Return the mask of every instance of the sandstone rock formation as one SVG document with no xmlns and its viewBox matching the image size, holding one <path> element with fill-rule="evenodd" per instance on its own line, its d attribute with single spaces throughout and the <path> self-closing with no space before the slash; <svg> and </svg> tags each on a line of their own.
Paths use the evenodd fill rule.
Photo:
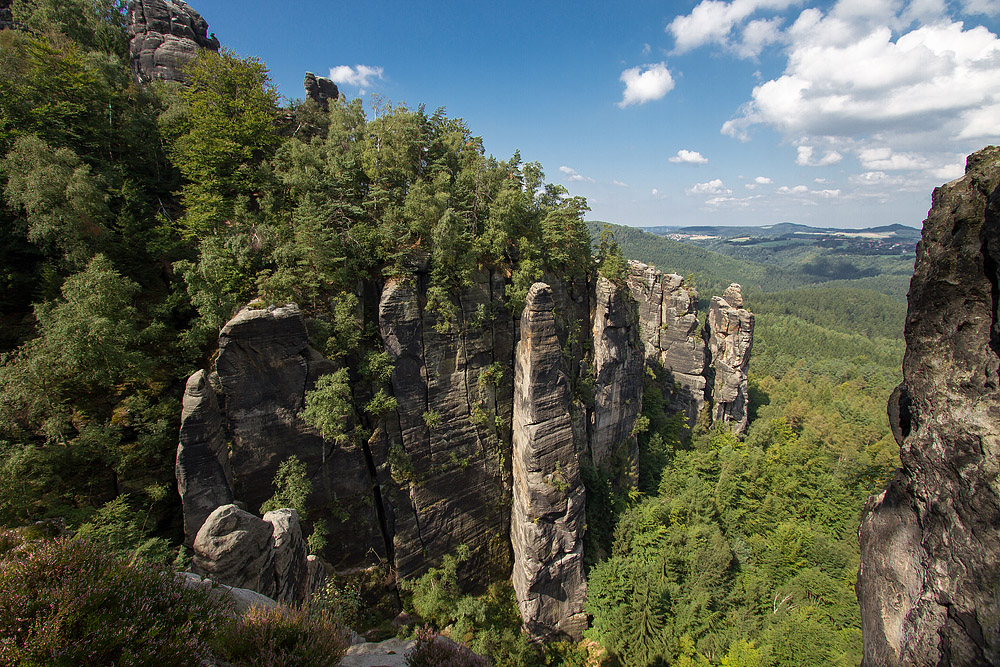
<svg viewBox="0 0 1000 667">
<path fill-rule="evenodd" d="M 664 274 L 643 263 L 630 260 L 628 280 L 633 296 L 638 304 L 641 333 L 648 364 L 659 365 L 667 374 L 667 385 L 675 388 L 669 397 L 671 408 L 686 414 L 689 426 L 693 427 L 705 403 L 706 383 L 705 342 L 699 332 L 697 291 L 692 287 L 685 285 L 683 277 L 677 274 Z"/>
<path fill-rule="evenodd" d="M 473 273 L 471 284 L 453 296 L 456 316 L 450 324 L 426 306 L 430 277 L 427 257 L 416 253 L 404 264 L 412 274 L 385 283 L 358 284 L 359 309 L 365 327 L 377 331 L 394 368 L 383 388 L 393 396 L 396 408 L 375 416 L 358 409 L 347 426 L 366 435 L 341 444 L 327 442 L 298 416 L 317 378 L 338 368 L 309 346 L 304 318 L 296 306 L 243 309 L 221 330 L 214 372 L 203 371 L 191 377 L 185 399 L 177 468 L 188 543 L 193 543 L 206 517 L 217 507 L 238 500 L 254 512 L 273 494 L 272 482 L 279 463 L 294 455 L 304 462 L 313 487 L 308 518 L 326 520 L 330 533 L 323 557 L 341 572 L 387 560 L 400 578 L 418 577 L 464 543 L 473 557 L 459 574 L 465 583 L 483 584 L 508 575 L 515 560 L 526 624 L 535 636 L 577 636 L 584 626 L 582 552 L 584 491 L 580 481 L 580 456 L 603 468 L 622 489 L 634 483 L 636 444 L 633 429 L 642 404 L 644 357 L 669 366 L 675 402 L 694 420 L 705 399 L 705 341 L 697 334 L 696 295 L 676 276 L 663 276 L 649 267 L 634 265 L 626 290 L 596 275 L 571 280 L 545 275 L 548 288 L 535 288 L 524 320 L 514 321 L 506 300 L 507 279 L 500 270 Z M 275 555 L 243 565 L 268 580 L 295 578 Z M 354 402 L 363 406 L 377 388 L 354 377 Z M 515 378 L 515 343 L 520 337 L 528 357 Z M 545 341 L 545 359 L 537 357 L 536 339 Z M 516 457 L 513 431 L 521 433 Z M 544 318 L 544 337 L 534 328 Z"/>
<path fill-rule="evenodd" d="M 889 415 L 903 465 L 884 492 L 868 501 L 860 531 L 862 561 L 856 586 L 861 607 L 865 667 L 1000 665 L 1000 389 L 1000 147 L 989 147 L 969 157 L 964 177 L 936 189 L 918 248 L 906 322 L 903 382 L 889 402 Z"/>
<path fill-rule="evenodd" d="M 204 49 L 218 51 L 221 45 L 214 35 L 207 36 L 208 25 L 201 15 L 181 0 L 134 0 L 129 5 L 128 25 L 132 71 L 141 84 L 156 80 L 183 81 L 182 69 Z"/>
<path fill-rule="evenodd" d="M 185 544 L 191 547 L 195 537 L 205 520 L 216 508 L 233 502 L 233 480 L 221 415 L 215 391 L 209 381 L 208 373 L 202 370 L 195 373 L 188 379 L 182 403 L 182 421 L 176 458 L 175 472 L 182 503 L 185 538 Z"/>
<path fill-rule="evenodd" d="M 594 463 L 601 466 L 618 447 L 626 446 L 634 461 L 637 454 L 637 443 L 632 431 L 641 409 L 642 397 L 642 375 L 644 367 L 644 352 L 639 340 L 640 334 L 635 302 L 627 289 L 623 290 L 602 276 L 597 276 L 591 330 L 593 345 L 594 400 L 589 437 L 589 450 Z"/>
<path fill-rule="evenodd" d="M 713 422 L 729 423 L 735 433 L 745 432 L 748 422 L 748 371 L 755 315 L 742 308 L 743 302 L 740 285 L 733 283 L 724 292 L 722 297 L 711 297 L 706 327 L 710 362 L 714 377 L 712 392 L 713 410 Z"/>
<path fill-rule="evenodd" d="M 253 607 L 274 608 L 278 606 L 277 602 L 271 598 L 255 591 L 249 589 L 230 586 L 219 583 L 192 572 L 177 572 L 174 578 L 187 588 L 206 590 L 212 598 L 229 605 L 233 616 L 242 616 Z"/>
<path fill-rule="evenodd" d="M 422 273 L 409 280 L 386 283 L 378 305 L 378 322 L 384 346 L 395 364 L 390 383 L 399 407 L 386 421 L 373 453 L 382 473 L 380 479 L 393 520 L 395 564 L 401 577 L 419 575 L 463 543 L 469 547 L 480 566 L 473 578 L 483 582 L 508 572 L 510 561 L 508 540 L 510 483 L 509 463 L 512 392 L 513 324 L 507 310 L 499 306 L 505 288 L 502 274 L 480 271 L 459 297 L 460 321 L 447 330 L 438 322 L 436 313 L 424 308 L 427 274 Z"/>
<path fill-rule="evenodd" d="M 551 288 L 543 283 L 535 283 L 529 290 L 520 325 L 521 337 L 517 347 L 513 425 L 513 475 L 514 485 L 511 524 L 511 537 L 515 558 L 512 581 L 527 631 L 535 638 L 552 639 L 563 635 L 579 639 L 588 622 L 582 607 L 587 596 L 583 562 L 584 491 L 570 422 L 568 381 L 561 368 L 561 347 L 556 332 Z"/>
<path fill-rule="evenodd" d="M 267 513 L 262 519 L 231 504 L 215 509 L 203 524 L 194 541 L 193 572 L 225 585 L 252 590 L 279 602 L 298 603 L 305 602 L 321 582 L 316 579 L 317 570 L 311 578 L 307 547 L 299 526 L 297 512 L 292 509 L 282 509 Z"/>
<path fill-rule="evenodd" d="M 328 110 L 330 100 L 336 100 L 339 96 L 339 91 L 337 86 L 331 79 L 324 77 L 317 77 L 313 72 L 306 72 L 304 80 L 304 87 L 307 98 L 314 100 L 322 110 Z"/>
</svg>

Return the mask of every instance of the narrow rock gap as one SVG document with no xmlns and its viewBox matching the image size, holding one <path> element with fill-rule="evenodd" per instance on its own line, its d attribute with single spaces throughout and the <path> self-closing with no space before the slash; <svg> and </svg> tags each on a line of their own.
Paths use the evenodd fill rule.
<svg viewBox="0 0 1000 667">
<path fill-rule="evenodd" d="M 982 228 L 981 247 L 985 274 L 990 283 L 991 289 L 991 324 L 989 345 L 995 357 L 1000 358 L 1000 267 L 997 260 L 993 255 L 993 251 L 1000 251 L 1000 238 L 997 238 L 996 223 L 1000 217 L 1000 188 L 996 188 L 991 195 L 987 204 L 985 216 L 986 220 Z M 1000 382 L 1000 365 L 998 365 L 996 381 Z"/>
</svg>

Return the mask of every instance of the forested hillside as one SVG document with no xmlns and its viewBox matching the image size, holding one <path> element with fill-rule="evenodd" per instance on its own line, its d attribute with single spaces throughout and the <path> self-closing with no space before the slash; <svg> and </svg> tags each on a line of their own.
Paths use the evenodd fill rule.
<svg viewBox="0 0 1000 667">
<path fill-rule="evenodd" d="M 651 427 L 641 438 L 640 497 L 625 508 L 615 528 L 611 558 L 592 570 L 588 594 L 595 635 L 629 665 L 655 664 L 658 659 L 675 665 L 857 665 L 861 658 L 860 620 L 854 587 L 859 560 L 857 530 L 866 497 L 881 489 L 898 464 L 898 448 L 889 431 L 885 400 L 900 379 L 905 302 L 888 294 L 898 293 L 892 278 L 869 278 L 878 289 L 862 289 L 839 280 L 819 285 L 778 267 L 746 262 L 635 230 L 613 227 L 625 255 L 685 274 L 699 287 L 701 298 L 719 292 L 729 280 L 743 281 L 747 307 L 757 314 L 750 368 L 751 422 L 748 436 L 741 441 L 724 432 L 694 432 L 687 441 L 662 414 L 655 385 L 647 385 L 643 407 Z"/>
</svg>

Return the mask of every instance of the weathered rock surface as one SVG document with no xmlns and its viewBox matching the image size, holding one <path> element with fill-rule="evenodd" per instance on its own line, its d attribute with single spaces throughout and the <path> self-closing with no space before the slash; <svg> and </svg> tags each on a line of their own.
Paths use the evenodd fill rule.
<svg viewBox="0 0 1000 667">
<path fill-rule="evenodd" d="M 213 34 L 208 36 L 208 23 L 197 12 L 181 0 L 135 0 L 129 5 L 128 27 L 130 38 L 130 54 L 132 70 L 140 84 L 156 80 L 183 81 L 183 67 L 197 56 L 204 49 L 219 51 L 220 44 Z"/>
<path fill-rule="evenodd" d="M 194 540 L 193 572 L 229 586 L 249 589 L 280 602 L 297 603 L 305 602 L 320 582 L 310 576 L 308 551 L 299 526 L 297 512 L 292 509 L 282 509 L 266 513 L 263 519 L 240 509 L 235 505 L 226 505 L 216 509 L 205 521 Z"/>
<path fill-rule="evenodd" d="M 202 370 L 195 373 L 188 379 L 182 403 L 182 421 L 176 458 L 175 473 L 182 502 L 185 538 L 185 545 L 191 546 L 195 537 L 205 520 L 216 508 L 233 502 L 233 481 L 221 414 L 215 392 L 209 381 L 208 373 Z"/>
<path fill-rule="evenodd" d="M 601 275 L 596 280 L 592 322 L 594 389 L 594 405 L 591 415 L 589 446 L 592 459 L 599 467 L 620 447 L 625 447 L 634 462 L 637 456 L 637 441 L 632 432 L 642 404 L 642 377 L 644 366 L 644 349 L 640 342 L 640 333 L 636 302 L 627 289 L 623 290 Z"/>
<path fill-rule="evenodd" d="M 920 243 L 910 287 L 902 384 L 889 403 L 890 421 L 900 448 L 901 467 L 885 492 L 869 500 L 860 529 L 861 562 L 856 588 L 861 606 L 865 667 L 1000 665 L 1000 390 L 1000 154 L 1000 147 L 989 147 L 969 157 L 964 177 L 936 189 Z"/>
<path fill-rule="evenodd" d="M 230 586 L 216 582 L 193 572 L 178 572 L 174 578 L 188 588 L 207 590 L 214 599 L 231 604 L 233 616 L 243 616 L 251 607 L 273 608 L 278 606 L 277 602 L 271 598 L 255 591 L 249 589 Z"/>
<path fill-rule="evenodd" d="M 363 445 L 351 444 L 337 445 L 327 442 L 298 416 L 304 406 L 305 393 L 313 387 L 318 377 L 334 370 L 334 365 L 309 346 L 305 323 L 297 305 L 263 309 L 243 308 L 221 331 L 216 366 L 226 420 L 226 430 L 233 444 L 230 459 L 234 481 L 234 495 L 255 512 L 274 492 L 272 483 L 279 464 L 294 455 L 304 463 L 313 488 L 309 506 L 326 509 L 331 546 L 321 555 L 336 567 L 352 567 L 373 562 L 373 554 L 385 559 L 387 553 L 378 513 L 379 499 L 369 471 L 369 462 Z"/>
<path fill-rule="evenodd" d="M 388 283 L 382 291 L 378 312 L 382 340 L 393 361 L 392 386 L 399 407 L 386 421 L 384 434 L 373 455 L 384 474 L 380 477 L 394 520 L 394 553 L 400 577 L 418 575 L 462 544 L 468 545 L 480 567 L 469 575 L 482 583 L 509 571 L 510 555 L 508 540 L 510 480 L 509 466 L 512 377 L 513 324 L 507 311 L 500 304 L 504 290 L 503 276 L 485 271 L 474 275 L 472 284 L 458 296 L 460 321 L 444 331 L 435 314 L 423 308 L 422 295 L 426 293 L 426 273 L 409 280 Z"/>
<path fill-rule="evenodd" d="M 685 285 L 683 277 L 677 274 L 664 274 L 643 263 L 630 261 L 628 283 L 639 309 L 639 321 L 647 363 L 661 367 L 666 373 L 666 389 L 673 389 L 669 394 L 670 405 L 675 410 L 686 414 L 689 426 L 693 427 L 704 405 L 706 392 L 705 343 L 700 334 L 697 308 L 698 297 L 695 289 Z"/>
<path fill-rule="evenodd" d="M 584 488 L 581 479 L 569 411 L 568 380 L 561 369 L 561 347 L 554 322 L 552 289 L 544 283 L 536 283 L 530 288 L 520 324 L 521 338 L 517 347 L 513 425 L 513 500 L 511 518 L 511 537 L 514 553 L 513 584 L 526 629 L 533 637 L 548 639 L 563 636 L 579 639 L 588 622 L 582 607 L 587 596 L 583 562 Z"/>
<path fill-rule="evenodd" d="M 710 362 L 714 377 L 712 393 L 713 409 L 713 421 L 729 424 L 735 433 L 745 432 L 748 422 L 748 371 L 755 315 L 742 308 L 743 302 L 740 285 L 733 283 L 725 291 L 723 297 L 712 297 L 706 325 Z"/>
<path fill-rule="evenodd" d="M 330 79 L 326 77 L 319 77 L 311 72 L 306 72 L 304 80 L 304 87 L 307 98 L 314 100 L 322 110 L 328 110 L 330 100 L 336 100 L 339 96 L 339 90 L 335 83 Z"/>
</svg>

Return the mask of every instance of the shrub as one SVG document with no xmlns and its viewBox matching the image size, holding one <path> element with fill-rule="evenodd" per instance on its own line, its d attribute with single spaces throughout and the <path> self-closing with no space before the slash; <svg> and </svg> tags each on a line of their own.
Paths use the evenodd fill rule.
<svg viewBox="0 0 1000 667">
<path fill-rule="evenodd" d="M 409 667 L 487 667 L 487 660 L 473 653 L 467 648 L 447 639 L 440 639 L 438 635 L 426 628 L 417 634 L 416 645 L 405 655 L 406 663 Z"/>
<path fill-rule="evenodd" d="M 59 539 L 24 542 L 8 533 L 2 541 L 7 548 L 0 556 L 0 665 L 142 665 L 199 666 L 213 654 L 208 643 L 214 628 L 228 622 L 225 606 L 211 599 L 209 591 L 189 589 L 176 582 L 168 569 L 139 561 L 131 562 L 107 552 L 100 545 L 84 540 Z"/>
<path fill-rule="evenodd" d="M 238 621 L 227 624 L 220 630 L 217 641 L 219 655 L 236 667 L 280 667 L 286 665 L 294 665 L 302 667 L 337 667 L 349 644 L 347 631 L 327 610 L 311 613 L 304 609 L 281 606 L 271 608 L 253 607 Z"/>
</svg>

